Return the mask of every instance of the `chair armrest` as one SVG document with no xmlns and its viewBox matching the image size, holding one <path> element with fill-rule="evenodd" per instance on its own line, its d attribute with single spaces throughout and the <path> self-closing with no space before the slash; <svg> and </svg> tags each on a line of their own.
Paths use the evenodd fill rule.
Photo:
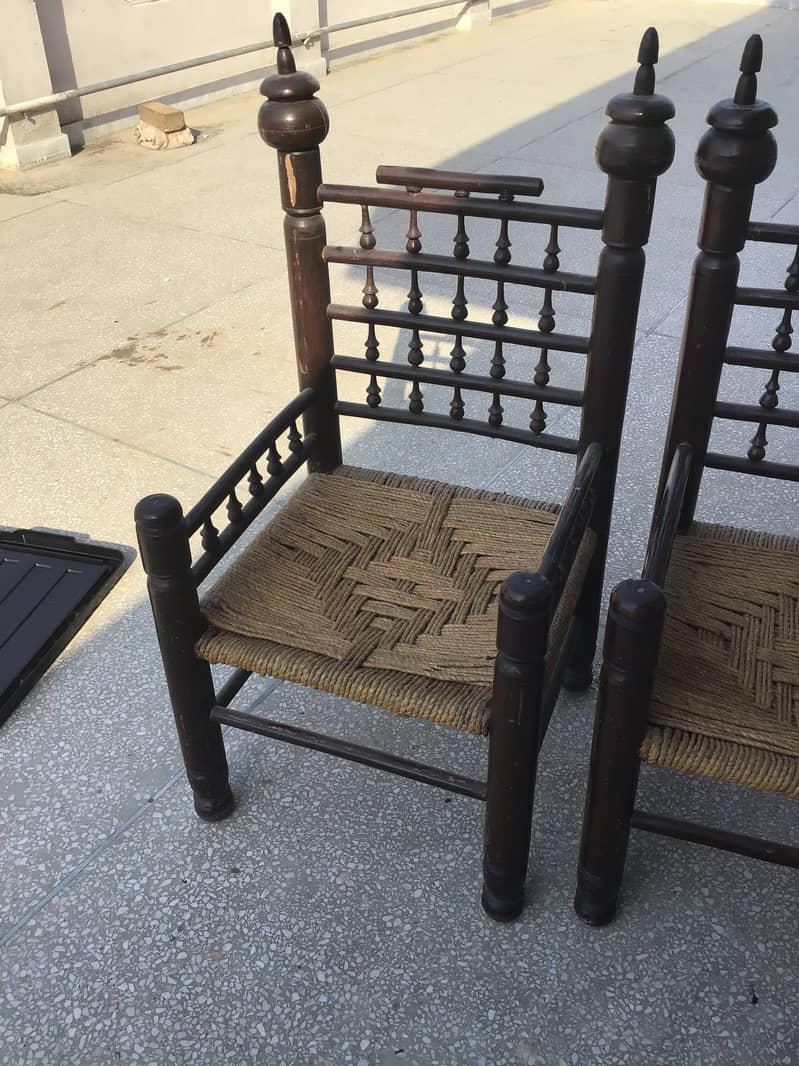
<svg viewBox="0 0 799 1066">
<path fill-rule="evenodd" d="M 539 571 L 550 583 L 553 589 L 553 611 L 557 604 L 583 537 L 589 524 L 594 504 L 593 483 L 602 459 L 603 449 L 599 443 L 594 442 L 587 447 L 579 463 L 572 483 L 544 553 Z"/>
<path fill-rule="evenodd" d="M 280 489 L 313 454 L 316 443 L 316 434 L 302 435 L 295 422 L 315 403 L 317 393 L 311 388 L 306 388 L 287 405 L 252 441 L 185 516 L 185 532 L 189 539 L 199 531 L 203 552 L 192 565 L 192 572 L 199 585 Z M 214 524 L 213 516 L 226 503 L 226 523 L 220 531 Z M 238 486 L 246 477 L 249 500 L 242 505 L 236 493 Z M 288 457 L 283 459 L 278 451 L 277 442 L 284 434 Z M 267 455 L 266 479 L 259 473 L 258 462 Z"/>
<path fill-rule="evenodd" d="M 662 587 L 665 580 L 681 513 L 692 460 L 692 447 L 684 442 L 675 449 L 669 473 L 657 506 L 650 532 L 641 578 Z"/>
</svg>

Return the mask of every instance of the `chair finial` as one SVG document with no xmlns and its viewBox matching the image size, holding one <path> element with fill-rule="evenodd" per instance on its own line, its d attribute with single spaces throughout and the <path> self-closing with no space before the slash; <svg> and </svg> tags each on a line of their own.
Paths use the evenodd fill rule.
<svg viewBox="0 0 799 1066">
<path fill-rule="evenodd" d="M 277 68 L 279 74 L 290 74 L 296 72 L 296 66 L 291 47 L 292 40 L 291 33 L 287 20 L 283 14 L 279 12 L 274 15 L 273 22 L 273 38 L 274 44 L 277 49 Z"/>
<path fill-rule="evenodd" d="M 659 39 L 657 31 L 654 27 L 649 27 L 644 33 L 641 39 L 637 59 L 640 65 L 636 75 L 633 92 L 638 95 L 653 95 L 655 86 L 655 74 L 654 67 L 659 57 Z"/>
<path fill-rule="evenodd" d="M 763 43 L 760 34 L 754 34 L 749 37 L 744 48 L 739 69 L 741 73 L 737 85 L 734 101 L 739 105 L 751 105 L 755 103 L 757 92 L 757 73 L 761 70 L 763 55 Z"/>
<path fill-rule="evenodd" d="M 596 160 L 601 169 L 610 176 L 624 180 L 652 181 L 670 167 L 674 154 L 674 136 L 666 122 L 675 115 L 674 105 L 668 98 L 655 92 L 655 67 L 659 54 L 659 38 L 655 27 L 650 27 L 644 33 L 640 42 L 637 59 L 639 64 L 632 92 L 616 94 L 607 104 L 606 113 L 612 121 L 600 134 L 596 148 Z"/>
</svg>

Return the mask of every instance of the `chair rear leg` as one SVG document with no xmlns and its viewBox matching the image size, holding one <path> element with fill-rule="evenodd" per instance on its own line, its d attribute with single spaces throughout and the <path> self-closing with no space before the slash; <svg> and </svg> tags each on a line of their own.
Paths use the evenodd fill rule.
<svg viewBox="0 0 799 1066">
<path fill-rule="evenodd" d="M 191 555 L 181 507 L 177 500 L 168 495 L 152 495 L 139 502 L 135 512 L 137 531 L 143 563 L 148 576 L 148 589 L 176 725 L 187 775 L 194 797 L 195 810 L 200 817 L 209 821 L 221 820 L 233 811 L 234 801 L 228 779 L 228 768 L 221 729 L 209 716 L 216 700 L 209 664 L 196 657 L 194 646 L 203 625 L 195 583 L 191 570 Z"/>
<path fill-rule="evenodd" d="M 593 679 L 593 667 L 596 649 L 599 615 L 601 608 L 605 562 L 603 553 L 601 559 L 596 552 L 591 561 L 575 611 L 575 619 L 577 630 L 574 648 L 563 675 L 563 685 L 569 691 L 579 692 L 588 689 Z"/>
<path fill-rule="evenodd" d="M 665 609 L 663 590 L 650 581 L 629 579 L 619 584 L 612 593 L 606 631 L 603 668 L 601 672 L 574 908 L 580 918 L 593 925 L 604 925 L 614 917 L 623 875 L 640 766 L 639 752 L 646 730 L 647 716 Z"/>
<path fill-rule="evenodd" d="M 498 617 L 498 652 L 495 665 L 489 749 L 483 871 L 482 906 L 497 921 L 510 921 L 517 917 L 524 906 L 524 888 L 529 858 L 537 762 L 541 736 L 545 662 L 550 615 L 551 589 L 548 581 L 539 574 L 515 573 L 503 584 Z"/>
</svg>

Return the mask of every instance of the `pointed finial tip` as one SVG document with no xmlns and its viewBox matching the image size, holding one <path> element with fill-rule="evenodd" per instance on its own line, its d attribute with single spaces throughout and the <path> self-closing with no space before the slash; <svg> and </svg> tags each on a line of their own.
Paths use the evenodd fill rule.
<svg viewBox="0 0 799 1066">
<path fill-rule="evenodd" d="M 279 12 L 274 15 L 273 22 L 273 38 L 275 47 L 291 47 L 291 32 L 286 17 Z"/>
<path fill-rule="evenodd" d="M 658 62 L 659 54 L 659 37 L 655 27 L 649 27 L 644 33 L 641 39 L 637 60 L 640 64 L 653 65 Z"/>
<path fill-rule="evenodd" d="M 740 67 L 740 72 L 745 75 L 752 75 L 756 74 L 761 70 L 763 55 L 763 44 L 762 37 L 758 34 L 752 34 L 747 41 L 743 51 Z"/>
</svg>

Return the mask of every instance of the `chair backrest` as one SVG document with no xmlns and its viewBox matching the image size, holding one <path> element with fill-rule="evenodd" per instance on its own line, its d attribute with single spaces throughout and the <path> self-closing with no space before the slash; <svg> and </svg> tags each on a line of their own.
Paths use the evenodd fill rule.
<svg viewBox="0 0 799 1066">
<path fill-rule="evenodd" d="M 625 405 L 656 180 L 673 161 L 674 138 L 666 122 L 675 113 L 671 101 L 654 93 L 658 38 L 653 28 L 642 37 L 633 92 L 615 96 L 606 107 L 611 120 L 598 139 L 596 158 L 608 181 L 604 210 L 534 203 L 544 189 L 540 179 L 400 167 L 379 167 L 376 188 L 322 184 L 319 145 L 329 130 L 327 113 L 316 96 L 317 80 L 295 70 L 289 27 L 279 14 L 274 23 L 278 73 L 264 80 L 259 129 L 264 140 L 278 151 L 300 385 L 314 387 L 323 402 L 305 418 L 320 442 L 315 469 L 329 469 L 341 461 L 337 415 L 453 429 L 580 456 L 592 441 L 604 446 L 606 468 L 596 488 L 610 506 Z M 604 245 L 595 275 L 561 271 L 559 238 L 566 227 L 599 232 Z M 324 203 L 353 204 L 360 208 L 360 241 L 356 247 L 327 246 L 321 212 Z M 554 306 L 558 293 L 581 294 L 593 300 L 591 327 L 581 337 L 557 331 Z M 329 263 L 364 269 L 365 284 L 360 306 L 330 302 Z M 507 285 L 539 289 L 543 295 L 536 330 L 509 324 Z M 378 249 L 372 217 L 373 208 L 408 212 L 404 248 Z M 587 357 L 583 388 L 561 388 L 550 384 L 552 351 Z M 402 310 L 383 309 L 375 273 L 380 268 L 406 272 L 409 282 L 407 303 Z M 512 259 L 511 240 L 524 224 L 543 227 L 540 265 L 522 265 Z M 454 278 L 450 314 L 426 314 L 423 291 L 429 274 Z M 431 215 L 451 217 L 455 243 L 451 255 L 430 254 L 423 233 Z M 582 408 L 579 438 L 559 436 L 547 431 L 547 404 Z M 331 324 L 334 320 L 365 325 L 365 355 L 335 352 Z M 476 259 L 470 250 L 469 227 L 477 220 L 493 220 L 497 227 L 493 253 Z M 381 359 L 377 330 L 405 330 L 410 338 L 404 362 Z M 468 308 L 470 285 L 495 285 L 491 321 L 475 321 Z M 364 375 L 364 402 L 338 402 L 334 377 L 338 372 Z M 506 376 L 506 354 L 515 346 L 539 353 L 526 379 Z M 426 336 L 453 338 L 448 366 L 431 365 L 425 354 Z M 510 397 L 528 401 L 524 425 L 510 425 L 503 403 Z M 387 404 L 384 379 L 410 383 L 409 397 Z M 448 409 L 430 411 L 425 392 L 448 389 Z M 489 342 L 480 360 L 465 349 L 464 341 Z"/>
<path fill-rule="evenodd" d="M 799 355 L 791 354 L 792 313 L 799 308 L 799 225 L 753 222 L 750 217 L 755 186 L 770 176 L 777 161 L 777 146 L 770 129 L 777 124 L 777 114 L 769 104 L 757 99 L 757 76 L 762 64 L 762 40 L 754 34 L 745 45 L 735 97 L 718 102 L 708 113 L 710 128 L 700 141 L 696 158 L 697 168 L 707 183 L 698 243 L 700 248 L 694 265 L 661 480 L 663 486 L 675 451 L 681 444 L 691 445 L 692 458 L 679 529 L 687 530 L 693 519 L 704 469 L 718 469 L 792 481 L 799 481 L 799 462 L 777 462 L 767 459 L 767 428 L 775 425 L 799 430 L 799 411 L 782 409 L 779 404 L 780 374 L 799 371 Z M 739 287 L 740 255 L 747 242 L 794 246 L 783 289 Z M 735 307 L 773 308 L 780 317 L 769 349 L 729 345 Z M 755 368 L 763 371 L 767 381 L 757 404 L 719 400 L 724 366 Z M 750 423 L 752 435 L 745 455 L 739 456 L 709 450 L 714 420 Z"/>
</svg>

